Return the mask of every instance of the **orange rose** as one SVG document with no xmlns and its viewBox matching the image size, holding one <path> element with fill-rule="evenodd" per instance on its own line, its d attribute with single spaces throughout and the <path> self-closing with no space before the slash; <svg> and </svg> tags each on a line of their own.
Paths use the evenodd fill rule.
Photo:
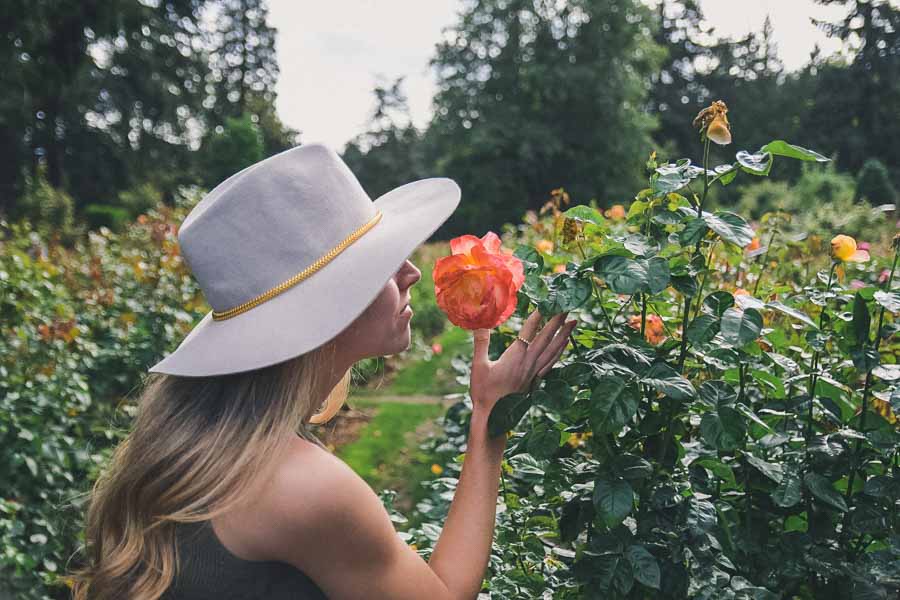
<svg viewBox="0 0 900 600">
<path fill-rule="evenodd" d="M 620 204 L 616 204 L 611 207 L 605 211 L 605 216 L 611 219 L 616 221 L 624 219 L 626 215 L 625 207 Z"/>
<path fill-rule="evenodd" d="M 453 324 L 466 329 L 492 328 L 504 322 L 515 311 L 518 291 L 525 280 L 523 263 L 509 249 L 501 248 L 501 239 L 493 232 L 488 232 L 481 238 L 471 235 L 463 235 L 450 241 L 452 255 L 438 258 L 432 273 L 437 304 Z"/>
<path fill-rule="evenodd" d="M 751 252 L 760 248 L 760 242 L 758 237 L 754 237 L 750 243 L 745 247 L 745 251 Z"/>
<path fill-rule="evenodd" d="M 646 316 L 645 333 L 645 338 L 651 345 L 657 345 L 665 339 L 665 331 L 662 320 L 658 315 L 652 314 Z M 628 325 L 639 332 L 641 325 L 641 315 L 632 315 L 628 321 Z"/>
</svg>

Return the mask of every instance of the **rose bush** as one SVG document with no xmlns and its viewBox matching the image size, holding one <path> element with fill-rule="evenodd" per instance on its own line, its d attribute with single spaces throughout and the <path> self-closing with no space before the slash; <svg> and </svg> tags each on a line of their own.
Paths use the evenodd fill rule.
<svg viewBox="0 0 900 600">
<path fill-rule="evenodd" d="M 575 205 L 563 210 L 556 190 L 549 209 L 505 233 L 526 268 L 515 314 L 492 338 L 491 358 L 501 355 L 534 305 L 547 315 L 569 309 L 584 327 L 572 334 L 571 353 L 530 392 L 500 399 L 488 423 L 494 435 L 511 434 L 503 465 L 497 532 L 486 585 L 493 598 L 862 599 L 895 597 L 900 589 L 900 436 L 895 415 L 900 406 L 900 368 L 896 338 L 900 298 L 896 285 L 897 245 L 872 241 L 869 262 L 855 262 L 859 248 L 840 237 L 833 257 L 826 242 L 841 231 L 789 232 L 791 214 L 764 214 L 756 229 L 734 212 L 707 209 L 709 188 L 729 184 L 739 175 L 768 176 L 777 156 L 823 164 L 825 156 L 780 140 L 716 166 L 709 142 L 727 143 L 723 105 L 700 119 L 703 162 L 648 160 L 648 186 L 637 193 L 622 222 L 605 217 L 595 205 Z M 444 420 L 446 435 L 428 445 L 445 469 L 430 483 L 434 493 L 417 507 L 416 518 L 425 522 L 405 533 L 427 557 L 458 479 L 471 405 L 467 399 L 450 408 Z M 670 336 L 656 345 L 645 339 L 656 315 Z M 553 256 L 540 253 L 532 246 L 552 232 Z M 459 382 L 467 383 L 467 363 L 458 360 Z"/>
</svg>

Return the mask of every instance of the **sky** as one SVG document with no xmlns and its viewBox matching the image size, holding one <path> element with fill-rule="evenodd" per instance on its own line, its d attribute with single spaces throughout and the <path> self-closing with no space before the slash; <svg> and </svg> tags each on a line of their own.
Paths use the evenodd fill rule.
<svg viewBox="0 0 900 600">
<path fill-rule="evenodd" d="M 444 28 L 454 24 L 462 2 L 458 0 L 330 0 L 326 2 L 299 2 L 295 0 L 269 0 L 269 24 L 278 29 L 277 54 L 280 70 L 276 105 L 280 118 L 289 126 L 300 131 L 301 143 L 322 142 L 341 153 L 351 138 L 364 130 L 374 107 L 373 87 L 379 83 L 388 84 L 401 75 L 406 77 L 402 89 L 407 94 L 413 123 L 422 128 L 430 119 L 432 97 L 435 89 L 434 76 L 428 65 Z M 739 37 L 753 30 L 760 30 L 767 14 L 771 17 L 778 54 L 789 71 L 803 66 L 817 42 L 826 55 L 839 49 L 839 43 L 829 39 L 810 22 L 810 17 L 836 21 L 843 13 L 841 7 L 817 5 L 811 0 L 699 0 L 707 21 L 720 37 Z"/>
</svg>

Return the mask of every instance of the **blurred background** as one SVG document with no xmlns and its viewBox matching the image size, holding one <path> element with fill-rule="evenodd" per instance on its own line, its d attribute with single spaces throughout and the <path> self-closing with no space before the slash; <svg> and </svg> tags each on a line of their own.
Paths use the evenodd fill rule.
<svg viewBox="0 0 900 600">
<path fill-rule="evenodd" d="M 553 188 L 564 187 L 577 205 L 595 199 L 600 208 L 627 201 L 643 180 L 642 165 L 653 149 L 661 160 L 693 155 L 699 161 L 697 132 L 686 126 L 702 107 L 719 98 L 728 104 L 736 146 L 753 151 L 767 140 L 782 138 L 819 151 L 836 160 L 824 196 L 789 200 L 807 210 L 824 201 L 848 202 L 864 196 L 874 205 L 894 202 L 900 181 L 900 158 L 891 149 L 900 132 L 900 53 L 898 3 L 881 0 L 808 0 L 740 2 L 718 0 L 614 1 L 462 0 L 374 2 L 347 0 L 317 4 L 262 0 L 95 1 L 3 0 L 0 15 L 6 48 L 0 67 L 0 209 L 9 220 L 24 216 L 49 220 L 64 237 L 76 225 L 120 227 L 159 201 L 171 205 L 179 188 L 193 185 L 208 189 L 242 167 L 297 144 L 323 140 L 341 153 L 373 198 L 412 179 L 446 175 L 460 182 L 465 197 L 458 211 L 434 237 L 441 240 L 463 232 L 481 234 L 544 204 Z M 784 197 L 782 182 L 796 182 L 804 173 L 796 167 L 781 169 L 760 190 L 739 182 L 716 200 L 724 204 L 743 202 L 756 214 Z"/>
</svg>

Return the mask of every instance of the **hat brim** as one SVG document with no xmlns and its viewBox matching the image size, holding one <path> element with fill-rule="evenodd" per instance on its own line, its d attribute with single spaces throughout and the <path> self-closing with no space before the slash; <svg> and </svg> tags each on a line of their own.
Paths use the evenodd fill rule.
<svg viewBox="0 0 900 600">
<path fill-rule="evenodd" d="M 383 214 L 379 222 L 322 268 L 307 279 L 245 312 L 221 321 L 214 320 L 210 310 L 172 353 L 150 368 L 149 372 L 188 376 L 210 376 L 248 371 L 284 361 L 314 349 L 335 337 L 366 309 L 404 262 L 453 212 L 460 202 L 460 187 L 449 178 L 427 178 L 402 185 L 378 197 L 373 203 Z"/>
</svg>

